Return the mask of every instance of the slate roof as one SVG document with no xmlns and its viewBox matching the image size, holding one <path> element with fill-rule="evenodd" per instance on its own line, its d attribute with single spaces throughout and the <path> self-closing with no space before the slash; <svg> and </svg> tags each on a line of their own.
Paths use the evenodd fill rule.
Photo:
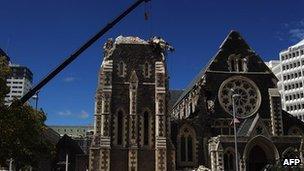
<svg viewBox="0 0 304 171">
<path fill-rule="evenodd" d="M 170 92 L 170 97 L 168 105 L 170 110 L 171 110 L 173 106 L 178 99 L 180 97 L 184 90 L 169 90 Z"/>
<path fill-rule="evenodd" d="M 64 135 L 59 141 L 57 145 L 58 150 L 59 149 L 62 149 L 71 151 L 76 154 L 84 154 L 84 153 L 77 143 L 77 142 L 67 135 Z"/>
<path fill-rule="evenodd" d="M 302 128 L 303 130 L 304 128 L 304 122 L 299 119 L 291 114 L 284 110 L 282 110 L 282 117 L 283 125 L 292 125 L 296 125 Z M 286 126 L 284 126 L 285 129 Z M 286 131 L 285 133 L 287 133 Z"/>
<path fill-rule="evenodd" d="M 240 126 L 237 133 L 238 136 L 246 136 L 249 131 L 249 130 L 255 119 L 255 117 L 249 117 L 251 118 L 247 118 Z"/>
<path fill-rule="evenodd" d="M 208 70 L 212 67 L 212 63 L 214 62 L 215 58 L 217 58 L 222 51 L 233 52 L 236 48 L 239 49 L 244 49 L 250 51 L 250 52 L 255 54 L 244 39 L 242 37 L 239 32 L 232 30 L 225 39 L 220 46 L 218 51 L 217 52 L 210 60 L 207 64 L 198 74 L 190 83 L 176 102 L 173 106 L 173 107 L 177 105 L 194 87 L 202 78 Z M 274 75 L 271 70 L 267 67 L 265 63 L 263 62 L 264 65 L 267 72 L 271 73 Z M 264 61 L 257 55 L 254 56 L 257 58 L 259 58 L 259 60 Z M 276 78 L 275 75 L 274 78 Z"/>
<path fill-rule="evenodd" d="M 183 92 L 181 96 L 179 98 L 174 105 L 174 106 L 178 104 L 192 89 L 201 79 L 205 74 L 207 69 L 208 69 L 210 65 L 214 60 L 220 51 L 225 45 L 226 42 L 232 37 L 238 37 L 241 35 L 236 31 L 232 30 L 225 39 L 222 43 L 220 47 L 219 48 L 218 52 L 213 56 L 205 66 L 195 77 L 186 88 Z"/>
</svg>

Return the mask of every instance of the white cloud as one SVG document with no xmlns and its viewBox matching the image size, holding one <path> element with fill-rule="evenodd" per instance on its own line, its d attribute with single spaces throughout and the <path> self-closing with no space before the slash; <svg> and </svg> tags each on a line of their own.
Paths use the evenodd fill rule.
<svg viewBox="0 0 304 171">
<path fill-rule="evenodd" d="M 304 19 L 299 21 L 294 21 L 287 23 L 283 23 L 281 26 L 281 30 L 276 32 L 276 38 L 278 38 L 280 40 L 288 40 L 294 43 L 295 43 L 303 39 L 304 39 Z"/>
<path fill-rule="evenodd" d="M 80 115 L 78 116 L 82 119 L 86 119 L 90 116 L 89 115 L 86 111 L 82 110 Z"/>
<path fill-rule="evenodd" d="M 62 111 L 58 112 L 58 115 L 63 116 L 71 116 L 72 114 L 70 110 L 64 110 L 66 111 Z"/>
<path fill-rule="evenodd" d="M 289 33 L 292 39 L 299 40 L 300 40 L 304 39 L 304 25 L 303 28 L 299 28 L 291 29 L 290 28 Z"/>
<path fill-rule="evenodd" d="M 64 117 L 79 118 L 82 119 L 87 119 L 89 116 L 88 112 L 84 111 L 86 110 L 81 110 L 81 111 L 80 113 L 76 112 L 78 113 L 73 113 L 69 110 L 64 110 L 66 111 L 60 111 L 59 110 L 58 115 Z"/>
<path fill-rule="evenodd" d="M 65 82 L 72 82 L 76 80 L 76 77 L 70 76 L 65 78 L 62 80 Z"/>
</svg>

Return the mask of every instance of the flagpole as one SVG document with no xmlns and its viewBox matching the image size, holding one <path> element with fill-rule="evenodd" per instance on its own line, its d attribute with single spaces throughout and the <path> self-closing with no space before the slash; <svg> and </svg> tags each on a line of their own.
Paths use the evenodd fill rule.
<svg viewBox="0 0 304 171">
<path fill-rule="evenodd" d="M 14 159 L 10 158 L 9 163 L 9 171 L 13 171 L 13 160 Z"/>
<path fill-rule="evenodd" d="M 69 160 L 68 153 L 66 153 L 66 161 L 65 165 L 66 163 L 65 167 L 65 171 L 68 171 L 68 164 Z"/>
<path fill-rule="evenodd" d="M 235 98 L 237 98 L 241 95 L 235 93 L 233 89 L 231 91 L 233 92 L 232 96 L 233 112 L 233 117 L 234 129 L 234 133 L 235 149 L 235 170 L 237 171 L 239 170 L 238 167 L 239 169 L 238 164 L 238 154 L 237 141 L 237 137 L 236 122 L 236 111 L 235 106 L 236 108 L 235 102 Z"/>
</svg>

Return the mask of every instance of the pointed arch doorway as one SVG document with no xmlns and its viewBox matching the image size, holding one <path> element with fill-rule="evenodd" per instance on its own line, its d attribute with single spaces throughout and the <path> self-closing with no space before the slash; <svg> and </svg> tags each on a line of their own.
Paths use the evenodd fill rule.
<svg viewBox="0 0 304 171">
<path fill-rule="evenodd" d="M 249 141 L 245 148 L 244 153 L 244 158 L 246 162 L 246 171 L 255 171 L 262 170 L 266 165 L 271 164 L 275 164 L 276 162 L 279 158 L 279 154 L 276 147 L 275 146 L 269 139 L 263 136 L 257 136 Z"/>
<path fill-rule="evenodd" d="M 265 152 L 260 146 L 256 145 L 255 145 L 251 150 L 248 157 L 248 167 L 249 171 L 258 171 L 263 169 L 269 162 L 267 159 L 266 153 Z"/>
</svg>

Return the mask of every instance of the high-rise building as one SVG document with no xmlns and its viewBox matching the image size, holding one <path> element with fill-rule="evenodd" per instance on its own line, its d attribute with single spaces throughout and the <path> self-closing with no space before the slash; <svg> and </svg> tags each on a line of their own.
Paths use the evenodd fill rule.
<svg viewBox="0 0 304 171">
<path fill-rule="evenodd" d="M 281 64 L 280 60 L 270 60 L 269 62 L 265 62 L 265 63 L 274 74 L 277 77 L 278 81 L 278 86 L 277 84 L 279 92 L 282 94 L 283 89 L 282 86 L 281 69 L 281 65 L 279 64 Z M 282 101 L 283 103 L 283 99 L 282 97 Z"/>
<path fill-rule="evenodd" d="M 279 55 L 280 57 L 280 67 L 282 72 L 277 75 L 280 75 L 280 81 L 278 85 L 281 94 L 282 100 L 282 108 L 303 121 L 304 119 L 304 90 L 303 86 L 304 82 L 303 72 L 304 68 L 304 39 L 298 43 L 292 46 L 285 50 L 281 51 Z"/>
<path fill-rule="evenodd" d="M 7 78 L 7 86 L 10 87 L 10 92 L 6 95 L 5 100 L 5 105 L 10 105 L 15 98 L 19 99 L 20 98 L 24 95 L 30 90 L 32 86 L 33 74 L 27 67 L 14 64 L 10 64 L 11 71 L 11 75 Z"/>
<path fill-rule="evenodd" d="M 272 71 L 279 80 L 280 80 L 281 76 L 280 77 L 281 71 L 280 61 L 278 60 L 270 60 L 269 62 L 265 62 L 265 63 Z"/>
</svg>

